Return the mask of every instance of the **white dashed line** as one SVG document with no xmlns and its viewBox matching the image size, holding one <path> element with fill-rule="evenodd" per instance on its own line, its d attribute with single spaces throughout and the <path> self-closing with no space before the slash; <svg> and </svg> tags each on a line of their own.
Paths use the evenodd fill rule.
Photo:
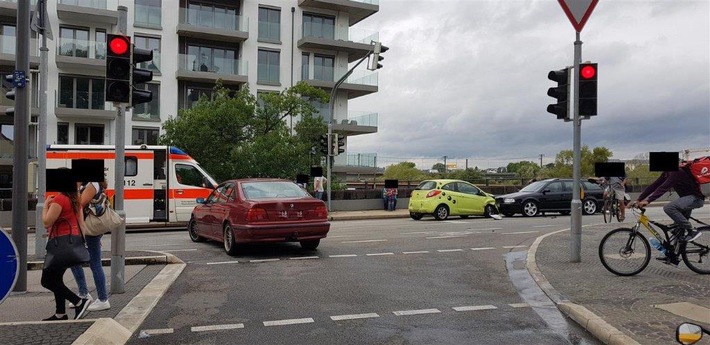
<svg viewBox="0 0 710 345">
<path fill-rule="evenodd" d="M 166 334 L 170 334 L 174 333 L 174 329 L 172 328 L 167 328 L 163 329 L 149 329 L 143 330 L 139 333 L 144 336 L 144 334 L 148 336 L 153 335 Z"/>
<path fill-rule="evenodd" d="M 460 224 L 464 224 L 469 223 L 465 221 L 453 220 L 447 220 L 443 222 L 446 222 L 444 223 Z"/>
<path fill-rule="evenodd" d="M 304 257 L 293 257 L 289 259 L 292 260 L 300 260 L 315 259 L 319 259 L 319 257 L 317 256 L 306 256 Z"/>
<path fill-rule="evenodd" d="M 240 329 L 244 328 L 244 324 L 240 323 L 241 324 L 229 324 L 219 325 L 201 326 L 191 327 L 191 331 L 194 332 L 210 331 L 219 330 Z"/>
<path fill-rule="evenodd" d="M 399 233 L 402 235 L 406 235 L 423 234 L 430 234 L 437 233 L 434 231 L 420 231 L 418 232 L 413 232 Z"/>
<path fill-rule="evenodd" d="M 298 324 L 313 323 L 315 319 L 309 318 L 303 318 L 299 319 L 288 319 L 284 320 L 266 321 L 263 322 L 264 326 L 276 326 L 289 325 Z"/>
<path fill-rule="evenodd" d="M 533 228 L 539 228 L 552 227 L 556 227 L 559 225 L 536 225 L 538 226 L 533 226 Z"/>
<path fill-rule="evenodd" d="M 379 239 L 375 240 L 365 240 L 347 241 L 343 241 L 340 243 L 363 243 L 380 242 L 384 242 L 389 241 L 386 239 Z"/>
<path fill-rule="evenodd" d="M 334 258 L 338 258 L 353 257 L 357 257 L 357 255 L 355 254 L 343 254 L 341 255 L 331 255 L 328 257 Z"/>
<path fill-rule="evenodd" d="M 443 250 L 437 250 L 437 252 L 442 252 L 440 253 L 449 252 L 460 252 L 464 250 L 462 249 L 445 249 Z"/>
<path fill-rule="evenodd" d="M 525 248 L 528 246 L 526 245 L 518 245 L 514 246 L 503 246 L 502 248 L 506 249 L 521 248 Z"/>
<path fill-rule="evenodd" d="M 492 305 L 481 305 L 479 306 L 470 306 L 454 307 L 452 308 L 456 311 L 473 311 L 486 310 L 490 310 L 497 309 L 497 307 Z"/>
<path fill-rule="evenodd" d="M 471 248 L 471 250 L 475 251 L 490 250 L 497 249 L 494 247 L 479 247 L 477 248 Z"/>
<path fill-rule="evenodd" d="M 428 314 L 441 313 L 441 311 L 437 309 L 422 309 L 420 310 L 414 310 L 394 311 L 393 313 L 398 316 L 418 315 L 423 314 Z"/>
<path fill-rule="evenodd" d="M 161 250 L 164 252 L 183 252 L 192 251 L 196 251 L 199 249 L 175 249 L 173 250 Z"/>
<path fill-rule="evenodd" d="M 394 253 L 392 252 L 384 252 L 382 253 L 369 253 L 365 255 L 368 256 L 381 256 L 390 255 L 394 255 Z"/>
<path fill-rule="evenodd" d="M 210 265 L 214 265 L 231 264 L 236 264 L 240 262 L 238 261 L 225 261 L 223 262 L 209 262 L 205 264 Z"/>
<path fill-rule="evenodd" d="M 403 252 L 403 254 L 420 254 L 429 253 L 429 251 L 412 251 L 408 252 Z"/>
<path fill-rule="evenodd" d="M 503 233 L 500 234 L 504 235 L 511 235 L 526 234 L 537 233 L 540 231 L 523 231 L 525 232 L 521 232 Z"/>
<path fill-rule="evenodd" d="M 356 314 L 344 315 L 332 316 L 330 317 L 333 321 L 350 320 L 357 319 L 372 318 L 376 318 L 380 316 L 376 313 L 367 313 L 363 314 Z"/>
<path fill-rule="evenodd" d="M 529 307 L 531 306 L 527 303 L 512 303 L 514 304 L 509 304 L 510 307 L 517 308 Z"/>
<path fill-rule="evenodd" d="M 447 236 L 442 236 L 430 237 L 426 237 L 426 239 L 443 239 L 456 238 L 465 237 L 462 235 L 449 235 Z"/>
<path fill-rule="evenodd" d="M 280 261 L 280 259 L 276 258 L 272 258 L 274 259 L 260 259 L 250 260 L 249 262 L 253 263 L 270 262 L 276 261 Z"/>
</svg>

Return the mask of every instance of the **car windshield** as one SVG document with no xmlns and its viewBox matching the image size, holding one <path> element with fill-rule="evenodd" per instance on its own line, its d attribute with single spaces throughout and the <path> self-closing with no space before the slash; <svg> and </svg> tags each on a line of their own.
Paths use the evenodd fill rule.
<svg viewBox="0 0 710 345">
<path fill-rule="evenodd" d="M 284 182 L 275 181 L 271 182 L 250 182 L 242 183 L 242 188 L 245 198 L 249 200 L 266 199 L 277 199 L 300 198 L 310 196 L 307 192 L 297 185 L 291 182 Z"/>
<path fill-rule="evenodd" d="M 536 192 L 540 190 L 547 182 L 545 181 L 536 181 L 526 186 L 519 191 L 522 192 Z"/>
<path fill-rule="evenodd" d="M 416 190 L 430 190 L 435 189 L 437 184 L 436 181 L 422 181 L 416 188 Z"/>
</svg>

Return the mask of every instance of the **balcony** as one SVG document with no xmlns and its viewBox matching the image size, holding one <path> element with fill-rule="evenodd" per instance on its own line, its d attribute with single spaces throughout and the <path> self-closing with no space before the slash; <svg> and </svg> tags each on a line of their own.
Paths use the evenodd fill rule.
<svg viewBox="0 0 710 345">
<path fill-rule="evenodd" d="M 13 17 L 17 17 L 17 4 L 18 0 L 0 0 L 0 16 Z M 33 10 L 38 0 L 31 0 L 30 5 L 30 9 Z"/>
<path fill-rule="evenodd" d="M 343 12 L 347 12 L 349 15 L 349 25 L 351 26 L 357 23 L 379 11 L 379 0 L 299 0 L 298 4 L 301 7 L 306 7 L 322 9 Z"/>
<path fill-rule="evenodd" d="M 0 66 L 9 66 L 14 69 L 16 62 L 16 36 L 0 36 Z M 38 45 L 37 39 L 30 39 L 30 68 L 35 69 L 39 68 Z"/>
<path fill-rule="evenodd" d="M 338 89 L 338 92 L 346 92 L 349 100 L 355 98 L 378 92 L 378 82 L 377 73 L 368 73 L 360 71 L 355 71 L 352 75 L 343 82 Z M 326 80 L 306 79 L 305 82 L 312 86 L 327 89 L 332 89 L 335 85 L 335 80 Z"/>
<path fill-rule="evenodd" d="M 79 72 L 84 75 L 99 76 L 103 76 L 105 73 L 106 42 L 101 42 L 73 39 L 59 38 L 59 43 L 57 47 L 56 61 L 58 68 L 67 71 Z"/>
<path fill-rule="evenodd" d="M 186 81 L 213 84 L 220 78 L 225 85 L 238 85 L 248 83 L 248 66 L 246 61 L 220 58 L 205 59 L 201 63 L 196 55 L 184 54 L 180 54 L 177 75 L 177 79 Z"/>
<path fill-rule="evenodd" d="M 376 133 L 378 129 L 377 125 L 378 121 L 378 113 L 360 113 L 358 114 L 349 114 L 348 119 L 336 120 L 333 124 L 333 131 L 348 136 Z"/>
<path fill-rule="evenodd" d="M 207 10 L 187 8 L 180 8 L 179 21 L 177 28 L 177 34 L 181 36 L 202 39 L 219 41 L 223 42 L 238 43 L 245 41 L 249 38 L 248 26 L 248 18 L 233 14 L 217 12 L 213 10 Z"/>
<path fill-rule="evenodd" d="M 59 19 L 63 21 L 77 23 L 85 23 L 88 17 L 93 22 L 115 25 L 117 25 L 118 15 L 118 10 L 111 10 L 107 8 L 107 0 L 59 0 L 57 7 L 57 14 Z"/>
<path fill-rule="evenodd" d="M 367 54 L 372 50 L 372 41 L 377 41 L 379 36 L 378 32 L 358 29 L 350 29 L 348 37 L 344 39 L 340 38 L 335 38 L 333 34 L 327 35 L 314 35 L 304 30 L 302 38 L 298 40 L 297 44 L 300 49 L 328 50 L 333 51 L 344 52 L 348 54 L 348 62 L 353 62 L 358 60 Z"/>
<path fill-rule="evenodd" d="M 70 94 L 63 94 L 59 91 L 60 96 L 55 92 L 57 102 L 54 111 L 55 115 L 59 118 L 70 118 L 80 120 L 92 119 L 97 120 L 111 120 L 116 118 L 116 109 L 111 102 L 104 102 L 105 95 L 102 89 L 100 92 L 73 92 Z"/>
</svg>

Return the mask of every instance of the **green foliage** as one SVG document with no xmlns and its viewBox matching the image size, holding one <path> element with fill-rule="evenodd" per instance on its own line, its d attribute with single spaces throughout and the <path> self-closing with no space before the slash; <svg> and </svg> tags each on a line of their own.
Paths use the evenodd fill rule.
<svg viewBox="0 0 710 345">
<path fill-rule="evenodd" d="M 395 165 L 391 165 L 386 168 L 383 175 L 385 179 L 396 179 L 402 181 L 418 181 L 429 178 L 426 174 L 417 169 L 415 163 L 409 162 L 401 162 Z"/>
<path fill-rule="evenodd" d="M 534 162 L 528 161 L 520 161 L 522 162 L 509 163 L 506 168 L 507 172 L 512 173 L 516 173 L 519 177 L 530 178 L 537 176 L 542 168 Z"/>
<path fill-rule="evenodd" d="M 445 165 L 442 163 L 437 163 L 432 166 L 432 170 L 435 170 L 439 172 L 440 173 L 445 173 L 446 171 L 446 165 Z"/>
<path fill-rule="evenodd" d="M 581 176 L 594 176 L 594 162 L 606 162 L 614 155 L 610 150 L 604 147 L 597 147 L 590 151 L 589 147 L 585 145 L 581 148 Z M 556 156 L 555 162 L 553 166 L 546 166 L 546 168 L 542 170 L 541 175 L 548 177 L 552 177 L 567 178 L 572 177 L 573 159 L 573 150 L 561 150 Z"/>
<path fill-rule="evenodd" d="M 446 178 L 451 179 L 455 179 L 468 181 L 472 181 L 476 180 L 481 179 L 483 175 L 481 171 L 473 168 L 469 168 L 467 169 L 463 169 L 459 170 L 459 169 L 451 171 L 447 174 Z"/>
</svg>

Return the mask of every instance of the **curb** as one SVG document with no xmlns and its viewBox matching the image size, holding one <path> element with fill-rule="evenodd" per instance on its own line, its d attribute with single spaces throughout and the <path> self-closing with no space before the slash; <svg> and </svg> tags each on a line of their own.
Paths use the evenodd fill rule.
<svg viewBox="0 0 710 345">
<path fill-rule="evenodd" d="M 111 318 L 103 318 L 99 319 L 71 344 L 76 345 L 105 344 L 109 344 L 113 345 L 124 344 L 129 340 L 132 334 L 131 332 Z"/>
<path fill-rule="evenodd" d="M 573 320 L 590 333 L 605 344 L 614 345 L 641 345 L 636 341 L 623 333 L 583 306 L 568 301 L 557 291 L 554 288 L 546 278 L 537 265 L 535 255 L 542 240 L 549 236 L 562 232 L 571 230 L 567 228 L 542 235 L 536 239 L 528 251 L 526 267 L 537 284 L 554 303 L 561 312 Z"/>
<path fill-rule="evenodd" d="M 368 215 L 367 211 L 363 211 L 362 214 L 338 215 L 334 216 L 330 215 L 328 216 L 329 221 L 334 221 L 357 220 L 383 219 L 405 218 L 409 218 L 409 214 L 402 214 L 394 212 L 390 214 L 380 214 Z"/>
<path fill-rule="evenodd" d="M 166 264 L 164 265 L 183 263 L 182 261 L 172 254 L 156 252 L 161 254 L 160 255 L 144 256 L 126 257 L 124 265 L 149 265 Z M 43 261 L 30 261 L 27 265 L 29 270 L 43 270 Z M 111 258 L 102 258 L 102 266 L 111 266 Z"/>
</svg>

